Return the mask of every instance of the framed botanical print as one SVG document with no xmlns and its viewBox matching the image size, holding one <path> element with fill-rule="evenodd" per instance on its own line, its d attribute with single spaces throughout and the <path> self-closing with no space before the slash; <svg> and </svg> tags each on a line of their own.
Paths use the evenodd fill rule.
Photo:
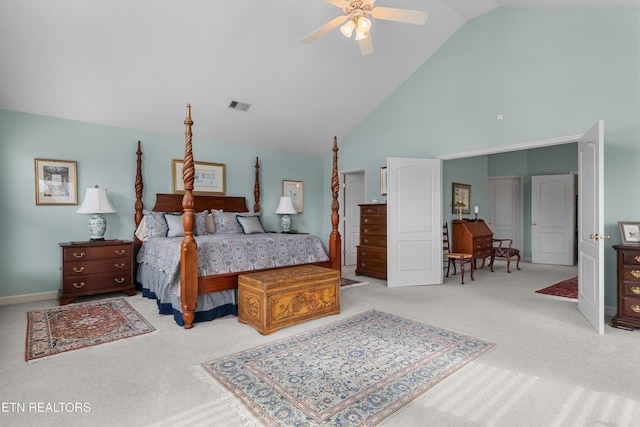
<svg viewBox="0 0 640 427">
<path fill-rule="evenodd" d="M 36 205 L 77 205 L 77 165 L 76 161 L 61 160 L 39 159 L 35 158 L 35 183 Z"/>
<path fill-rule="evenodd" d="M 453 182 L 452 185 L 452 213 L 470 214 L 471 200 L 471 185 Z"/>
<path fill-rule="evenodd" d="M 225 164 L 204 162 L 194 161 L 195 170 L 193 194 L 208 194 L 225 195 L 226 168 Z M 184 193 L 183 171 L 183 165 L 184 161 L 181 159 L 172 159 L 172 190 L 174 194 L 180 194 Z"/>
<path fill-rule="evenodd" d="M 631 243 L 636 244 L 640 243 L 640 223 L 636 222 L 631 222 L 619 221 L 618 224 L 621 237 L 621 243 L 626 244 Z"/>
<path fill-rule="evenodd" d="M 293 205 L 297 212 L 298 213 L 302 213 L 304 208 L 304 185 L 303 181 L 283 180 L 282 196 L 290 196 Z"/>
</svg>

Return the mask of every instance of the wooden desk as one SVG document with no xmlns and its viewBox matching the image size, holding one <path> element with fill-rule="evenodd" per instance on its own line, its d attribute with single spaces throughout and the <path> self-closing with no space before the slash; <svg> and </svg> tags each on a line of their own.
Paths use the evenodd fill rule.
<svg viewBox="0 0 640 427">
<path fill-rule="evenodd" d="M 483 262 L 481 268 L 483 268 L 485 263 L 485 258 L 492 256 L 493 238 L 493 233 L 482 219 L 477 220 L 463 219 L 463 220 L 453 220 L 453 252 L 462 253 L 471 253 L 473 256 L 474 267 L 477 259 L 482 259 Z"/>
</svg>

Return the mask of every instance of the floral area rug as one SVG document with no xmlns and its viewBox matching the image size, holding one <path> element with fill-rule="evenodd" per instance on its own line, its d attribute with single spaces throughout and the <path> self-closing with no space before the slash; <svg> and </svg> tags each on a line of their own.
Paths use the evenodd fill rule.
<svg viewBox="0 0 640 427">
<path fill-rule="evenodd" d="M 28 312 L 26 351 L 25 357 L 27 361 L 57 354 L 68 351 L 122 339 L 155 331 L 154 327 L 149 323 L 123 298 L 116 298 L 66 305 L 47 309 Z"/>
<path fill-rule="evenodd" d="M 562 297 L 576 299 L 578 299 L 578 276 L 577 276 L 561 281 L 550 286 L 536 291 L 534 292 L 538 293 Z"/>
<path fill-rule="evenodd" d="M 374 426 L 451 374 L 490 350 L 496 344 L 480 339 L 379 311 L 373 310 L 307 332 L 207 362 L 201 365 L 206 372 L 229 390 L 266 426 Z"/>
</svg>

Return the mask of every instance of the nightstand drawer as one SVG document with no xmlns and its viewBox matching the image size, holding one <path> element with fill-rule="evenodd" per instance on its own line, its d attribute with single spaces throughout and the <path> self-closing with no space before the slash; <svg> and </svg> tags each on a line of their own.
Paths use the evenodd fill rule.
<svg viewBox="0 0 640 427">
<path fill-rule="evenodd" d="M 623 268 L 623 280 L 626 282 L 637 282 L 639 287 L 640 285 L 640 266 L 636 267 L 635 266 L 631 267 L 625 266 Z"/>
<path fill-rule="evenodd" d="M 91 292 L 122 288 L 128 285 L 132 287 L 132 273 L 130 269 L 119 273 L 108 273 L 83 276 L 71 276 L 63 278 L 63 293 Z"/>
<path fill-rule="evenodd" d="M 628 298 L 624 297 L 623 300 L 623 316 L 626 316 L 640 319 L 640 298 Z"/>
<path fill-rule="evenodd" d="M 63 257 L 64 261 L 101 259 L 110 258 L 115 258 L 132 255 L 132 244 L 115 244 L 117 245 L 99 246 L 71 246 L 63 248 Z"/>
<path fill-rule="evenodd" d="M 625 282 L 624 288 L 625 288 L 624 296 L 628 296 L 640 298 L 640 283 Z"/>
<path fill-rule="evenodd" d="M 121 258 L 116 258 L 104 260 L 90 260 L 64 263 L 63 268 L 63 273 L 65 276 L 70 275 L 90 275 L 102 273 L 107 273 L 131 270 L 132 266 L 131 257 L 125 258 L 119 257 Z"/>
</svg>

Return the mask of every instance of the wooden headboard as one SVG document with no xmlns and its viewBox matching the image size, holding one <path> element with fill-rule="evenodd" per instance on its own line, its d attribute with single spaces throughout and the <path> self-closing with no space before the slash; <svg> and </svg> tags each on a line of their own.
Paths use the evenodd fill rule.
<svg viewBox="0 0 640 427">
<path fill-rule="evenodd" d="M 197 212 L 214 209 L 222 210 L 226 212 L 248 212 L 246 198 L 237 196 L 214 196 L 194 195 L 194 211 Z M 161 212 L 182 212 L 182 208 L 183 194 L 156 194 L 156 202 L 152 211 Z"/>
</svg>

